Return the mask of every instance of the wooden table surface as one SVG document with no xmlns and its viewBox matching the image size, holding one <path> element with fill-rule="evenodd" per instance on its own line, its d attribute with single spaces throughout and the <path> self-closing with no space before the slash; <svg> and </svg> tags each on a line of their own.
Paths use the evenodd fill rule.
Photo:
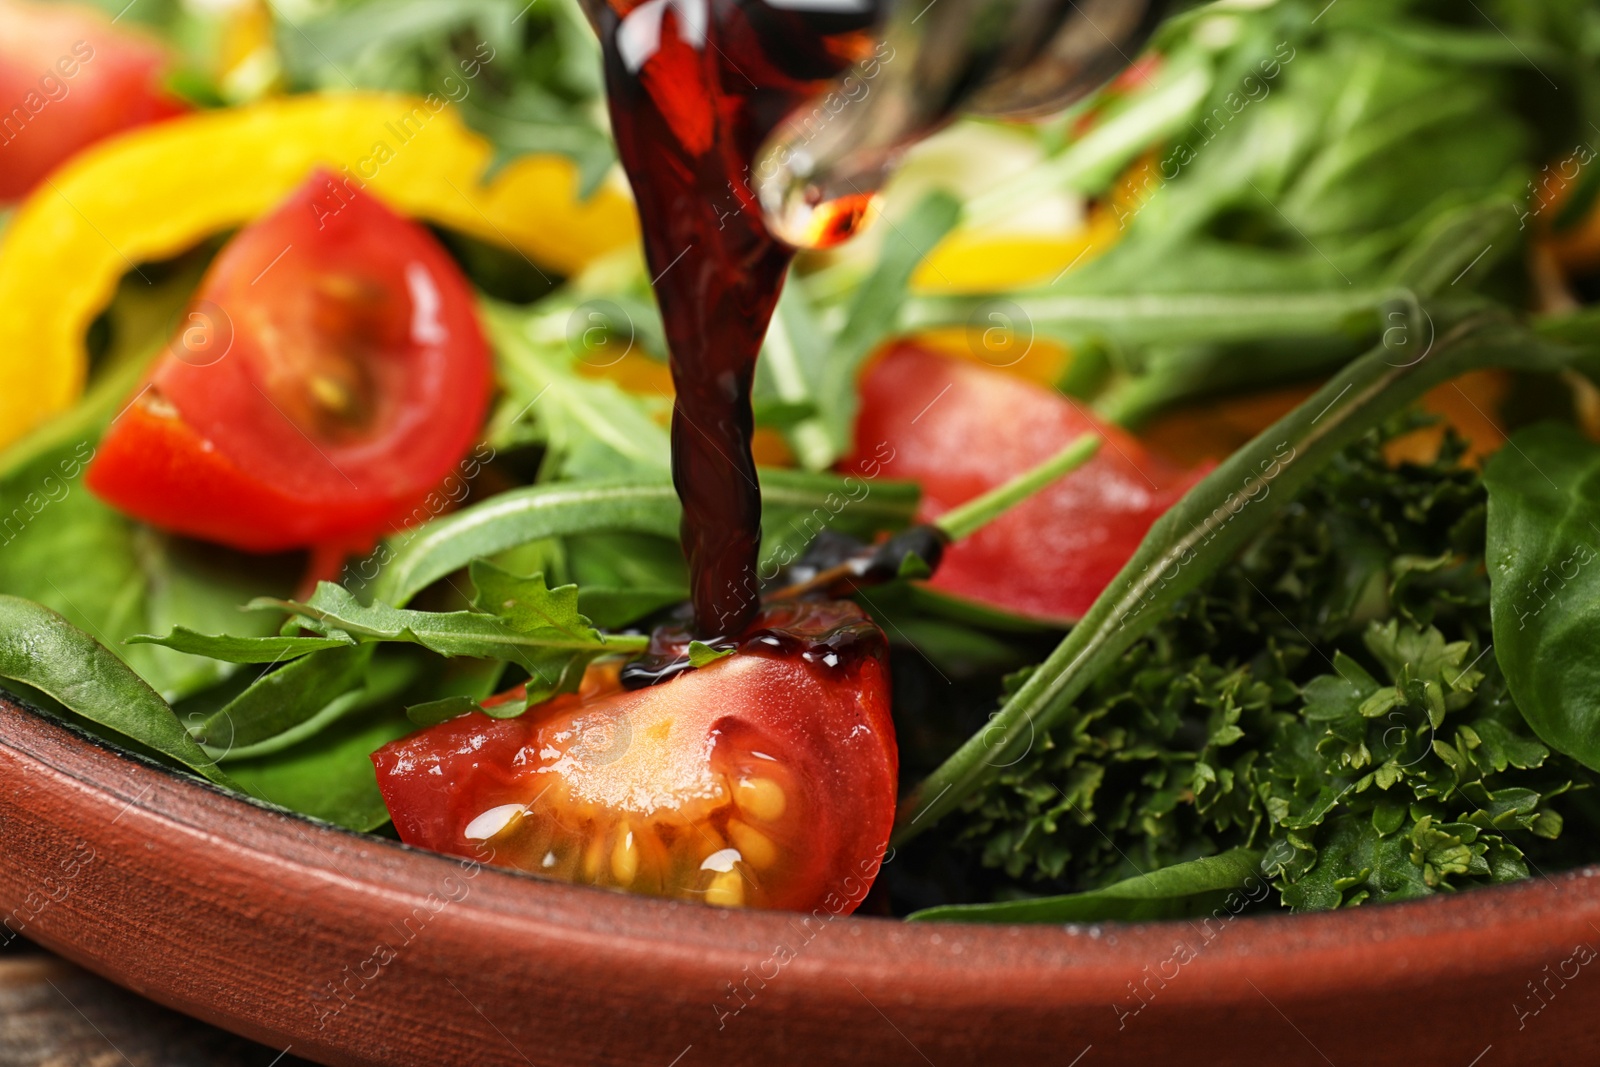
<svg viewBox="0 0 1600 1067">
<path fill-rule="evenodd" d="M 0 1067 L 291 1067 L 308 1067 L 289 1050 L 264 1047 L 168 1010 L 125 991 L 20 940 L 0 953 Z"/>
</svg>

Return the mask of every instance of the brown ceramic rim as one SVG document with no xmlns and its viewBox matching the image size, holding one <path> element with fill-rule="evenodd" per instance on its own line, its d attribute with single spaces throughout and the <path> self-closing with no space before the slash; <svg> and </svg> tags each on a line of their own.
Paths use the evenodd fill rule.
<svg viewBox="0 0 1600 1067">
<path fill-rule="evenodd" d="M 1211 934 L 1188 922 L 1062 928 L 917 925 L 864 917 L 805 922 L 797 915 L 719 910 L 562 885 L 460 862 L 262 807 L 126 754 L 0 697 L 0 914 L 8 927 L 146 997 L 297 1055 L 337 1065 L 713 1064 L 1148 1064 L 1442 1064 L 1454 1067 L 1600 1063 L 1600 966 L 1586 966 L 1600 940 L 1600 869 L 1590 868 L 1427 901 L 1311 916 L 1242 917 L 1214 923 Z"/>
</svg>

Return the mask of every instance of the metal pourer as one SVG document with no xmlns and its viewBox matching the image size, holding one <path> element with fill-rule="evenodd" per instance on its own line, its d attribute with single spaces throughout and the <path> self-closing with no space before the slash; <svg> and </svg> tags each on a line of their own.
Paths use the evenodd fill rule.
<svg viewBox="0 0 1600 1067">
<path fill-rule="evenodd" d="M 1164 12 L 1165 0 L 890 0 L 878 53 L 843 73 L 823 99 L 843 102 L 804 123 L 792 120 L 781 124 L 760 151 L 751 172 L 769 231 L 786 242 L 800 248 L 827 247 L 853 232 L 904 151 L 964 114 L 1007 119 L 1040 118 L 1060 110 L 1083 97 L 1130 64 Z M 796 114 L 819 114 L 809 106 Z"/>
</svg>

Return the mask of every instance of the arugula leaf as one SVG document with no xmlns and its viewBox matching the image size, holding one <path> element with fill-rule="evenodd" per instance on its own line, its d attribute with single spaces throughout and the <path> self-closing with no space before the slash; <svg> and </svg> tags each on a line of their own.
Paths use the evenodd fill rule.
<svg viewBox="0 0 1600 1067">
<path fill-rule="evenodd" d="M 358 568 L 358 577 L 377 577 L 371 588 L 375 599 L 402 606 L 422 589 L 476 559 L 491 557 L 510 548 L 549 537 L 578 535 L 600 531 L 633 531 L 675 539 L 681 511 L 671 484 L 665 481 L 642 483 L 556 483 L 510 490 L 390 539 L 374 558 L 381 564 L 381 571 L 369 572 L 365 565 Z"/>
<path fill-rule="evenodd" d="M 286 636 L 251 637 L 200 634 L 186 627 L 178 627 L 164 637 L 139 634 L 127 638 L 127 644 L 156 644 L 191 655 L 202 656 L 237 664 L 273 664 L 289 661 L 312 652 L 344 647 L 356 643 L 346 635 L 338 634 L 326 637 Z"/>
<path fill-rule="evenodd" d="M 691 666 L 697 669 L 707 666 L 721 659 L 733 655 L 735 649 L 731 647 L 719 648 L 694 639 L 690 644 L 688 651 L 688 658 Z"/>
<path fill-rule="evenodd" d="M 298 616 L 304 625 L 320 632 L 341 632 L 363 642 L 399 642 L 419 645 L 440 655 L 513 660 L 528 668 L 540 653 L 631 651 L 641 646 L 642 639 L 620 636 L 609 640 L 583 622 L 577 630 L 535 621 L 539 612 L 530 606 L 523 610 L 513 605 L 514 618 L 479 611 L 431 612 L 395 608 L 381 602 L 362 604 L 344 587 L 323 581 L 309 602 L 258 600 L 251 605 L 264 609 L 284 609 Z M 576 586 L 556 591 L 576 603 Z M 528 589 L 543 589 L 542 577 L 528 580 Z"/>
<path fill-rule="evenodd" d="M 454 695 L 418 704 L 407 706 L 405 710 L 408 719 L 419 727 L 429 727 L 458 717 L 471 712 L 483 710 L 479 702 L 469 695 Z"/>
<path fill-rule="evenodd" d="M 1266 897 L 1268 886 L 1260 868 L 1264 854 L 1261 849 L 1235 848 L 1218 855 L 1187 861 L 1108 885 L 1101 889 L 1066 895 L 984 904 L 955 905 L 930 908 L 910 914 L 907 921 L 937 921 L 1019 923 L 1045 923 L 1119 921 L 1148 921 L 1201 915 L 1223 904 L 1224 898 L 1256 885 L 1261 889 L 1257 901 Z M 1245 906 L 1242 898 L 1236 907 L 1229 907 L 1230 915 Z"/>
<path fill-rule="evenodd" d="M 433 582 L 479 558 L 488 558 L 513 547 L 550 537 L 568 537 L 596 532 L 633 532 L 676 540 L 681 511 L 673 486 L 664 481 L 639 483 L 554 483 L 511 490 L 400 535 L 381 548 L 376 558 L 385 561 L 372 586 L 373 598 L 400 606 Z M 919 490 L 912 483 L 870 482 L 825 474 L 767 468 L 760 471 L 763 495 L 764 553 L 770 557 L 782 549 L 795 553 L 824 525 L 865 538 L 906 525 L 914 515 Z"/>
<path fill-rule="evenodd" d="M 221 785 L 233 784 L 185 730 L 166 702 L 108 649 L 46 607 L 18 597 L 0 594 L 0 677 L 25 684 L 57 700 L 70 711 L 168 757 Z"/>
<path fill-rule="evenodd" d="M 579 587 L 578 602 L 579 610 L 597 626 L 604 629 L 617 629 L 628 625 L 665 608 L 686 600 L 688 596 L 687 587 L 679 585 L 620 588 L 584 585 Z"/>
<path fill-rule="evenodd" d="M 560 152 L 579 166 L 581 188 L 585 194 L 597 185 L 615 160 L 611 140 L 599 116 L 601 83 L 597 43 L 573 0 L 527 5 L 517 0 L 362 0 L 278 12 L 278 50 L 292 88 L 342 90 L 359 87 L 432 94 L 456 104 L 469 124 L 493 140 L 499 162 L 525 152 Z"/>
<path fill-rule="evenodd" d="M 323 582 L 310 602 L 256 601 L 254 607 L 286 609 L 300 618 L 302 625 L 322 633 L 347 635 L 361 642 L 396 642 L 416 644 L 442 656 L 508 660 L 528 671 L 527 704 L 539 703 L 557 693 L 576 691 L 588 662 L 603 654 L 639 651 L 648 643 L 648 637 L 625 635 L 609 637 L 596 630 L 577 610 L 577 586 L 549 589 L 541 575 L 521 578 L 479 559 L 471 564 L 471 577 L 477 589 L 473 611 L 429 612 L 395 608 L 380 602 L 362 604 L 345 587 Z"/>
<path fill-rule="evenodd" d="M 498 616 L 518 632 L 531 636 L 542 634 L 548 636 L 552 643 L 563 639 L 602 644 L 606 640 L 578 611 L 578 587 L 573 584 L 550 589 L 541 573 L 521 578 L 486 561 L 478 560 L 469 565 L 469 576 L 477 592 L 472 603 L 479 611 Z"/>
<path fill-rule="evenodd" d="M 1600 448 L 1569 426 L 1545 422 L 1518 432 L 1484 467 L 1484 480 L 1489 492 L 1488 559 L 1493 595 L 1495 652 L 1525 718 L 1543 741 L 1594 769 L 1600 769 L 1600 669 L 1593 655 L 1600 639 L 1600 537 Z"/>
<path fill-rule="evenodd" d="M 756 367 L 753 394 L 758 425 L 763 423 L 762 411 L 810 409 L 807 416 L 783 427 L 786 439 L 804 470 L 825 470 L 838 456 L 827 428 L 819 421 L 821 384 L 820 378 L 828 358 L 829 337 L 819 321 L 820 309 L 808 293 L 807 280 L 791 268 L 775 307 Z"/>
<path fill-rule="evenodd" d="M 667 431 L 657 418 L 671 409 L 671 396 L 644 397 L 625 391 L 611 381 L 579 375 L 569 325 L 574 315 L 600 314 L 565 300 L 543 303 L 532 316 L 497 304 L 484 304 L 484 315 L 498 359 L 501 382 L 506 389 L 492 440 L 497 446 L 538 441 L 548 448 L 542 474 L 543 480 L 665 475 L 669 468 L 670 445 Z M 610 330 L 616 325 L 606 322 L 602 328 Z"/>
</svg>

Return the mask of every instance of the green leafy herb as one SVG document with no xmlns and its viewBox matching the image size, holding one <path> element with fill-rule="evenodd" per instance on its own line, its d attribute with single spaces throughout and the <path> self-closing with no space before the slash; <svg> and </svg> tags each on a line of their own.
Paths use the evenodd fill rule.
<svg viewBox="0 0 1600 1067">
<path fill-rule="evenodd" d="M 915 788 L 900 810 L 900 840 L 923 831 L 1027 747 L 1038 730 L 1047 728 L 1093 680 L 1151 628 L 1179 597 L 1194 589 L 1269 524 L 1279 502 L 1302 488 L 1333 455 L 1410 404 L 1432 385 L 1475 367 L 1511 364 L 1526 368 L 1558 369 L 1572 353 L 1543 343 L 1487 314 L 1445 329 L 1427 358 L 1397 366 L 1382 345 L 1348 367 L 1304 403 L 1224 461 L 1154 524 L 1137 551 L 1057 649 L 1006 703 L 991 722 Z"/>
<path fill-rule="evenodd" d="M 494 344 L 507 394 L 496 417 L 495 443 L 500 446 L 536 442 L 546 447 L 542 476 L 547 479 L 597 479 L 633 476 L 664 477 L 668 470 L 670 450 L 668 434 L 657 418 L 671 407 L 671 396 L 643 396 L 626 392 L 610 381 L 578 374 L 579 355 L 589 353 L 570 334 L 591 316 L 602 321 L 588 330 L 610 334 L 625 327 L 631 332 L 625 343 L 632 347 L 632 323 L 613 324 L 606 313 L 564 300 L 543 303 L 531 314 L 492 304 L 485 305 L 485 316 Z M 602 364 L 623 357 L 608 345 L 591 355 Z"/>
<path fill-rule="evenodd" d="M 598 184 L 614 162 L 614 151 L 604 124 L 598 47 L 576 2 L 563 0 L 531 5 L 511 0 L 360 0 L 279 12 L 278 48 L 292 84 L 298 88 L 345 90 L 355 87 L 408 91 L 449 101 L 461 110 L 468 122 L 491 138 L 501 161 L 529 152 L 560 152 L 579 165 L 584 192 Z"/>
<path fill-rule="evenodd" d="M 324 637 L 290 636 L 246 637 L 201 634 L 184 627 L 178 627 L 166 636 L 135 635 L 127 639 L 128 644 L 156 644 L 188 654 L 202 656 L 237 664 L 273 664 L 289 661 L 309 653 L 354 645 L 354 639 L 342 634 Z"/>
<path fill-rule="evenodd" d="M 735 649 L 730 647 L 726 648 L 719 648 L 697 640 L 691 641 L 688 651 L 688 658 L 692 667 L 701 668 L 733 654 Z"/>
<path fill-rule="evenodd" d="M 438 724 L 482 708 L 479 702 L 470 696 L 456 695 L 405 707 L 406 714 L 409 720 L 422 728 Z"/>
<path fill-rule="evenodd" d="M 1488 563 L 1492 581 L 1495 652 L 1526 720 L 1547 744 L 1597 770 L 1600 764 L 1600 614 L 1600 449 L 1569 426 L 1544 423 L 1519 432 L 1488 462 L 1483 475 L 1489 492 Z"/>
<path fill-rule="evenodd" d="M 1248 847 L 1267 850 L 1263 871 L 1291 907 L 1310 909 L 1413 897 L 1449 888 L 1526 876 L 1529 852 L 1555 857 L 1563 816 L 1551 801 L 1592 778 L 1577 763 L 1554 756 L 1532 736 L 1487 650 L 1489 583 L 1483 567 L 1485 512 L 1483 484 L 1448 451 L 1434 466 L 1389 468 L 1375 436 L 1340 454 L 1228 564 L 1166 609 L 1165 617 L 1084 691 L 1066 718 L 999 770 L 995 782 L 966 804 L 958 836 L 1013 880 L 1094 888 L 1183 862 L 1195 853 Z"/>
<path fill-rule="evenodd" d="M 190 736 L 165 701 L 114 654 L 58 614 L 38 604 L 11 595 L 0 595 L 0 677 L 27 685 L 56 700 L 73 713 L 170 758 L 220 784 L 232 783 Z"/>
<path fill-rule="evenodd" d="M 504 614 L 483 611 L 429 612 L 395 608 L 380 602 L 361 604 L 345 587 L 322 582 L 310 602 L 258 600 L 253 607 L 290 610 L 307 627 L 326 633 L 342 633 L 362 642 L 399 642 L 419 645 L 440 655 L 512 660 L 533 671 L 543 664 L 535 662 L 550 652 L 565 662 L 570 653 L 596 655 L 606 652 L 638 650 L 645 639 L 621 636 L 609 640 L 576 615 L 576 587 L 570 586 L 553 591 L 544 588 L 542 576 L 527 580 L 521 597 L 507 599 Z M 558 605 L 558 598 L 570 601 L 575 624 L 568 625 Z M 535 597 L 542 593 L 548 607 L 535 603 Z M 490 566 L 481 563 L 474 566 L 475 575 Z"/>
<path fill-rule="evenodd" d="M 401 606 L 430 584 L 476 559 L 490 557 L 513 547 L 551 537 L 575 535 L 599 531 L 633 531 L 675 538 L 680 515 L 679 504 L 670 484 L 664 481 L 640 484 L 600 484 L 556 483 L 515 489 L 433 521 L 382 546 L 376 558 L 382 567 L 372 588 L 374 598 Z"/>
<path fill-rule="evenodd" d="M 370 756 L 376 749 L 413 731 L 416 727 L 403 716 L 384 710 L 349 717 L 311 739 L 269 757 L 228 765 L 240 787 L 250 795 L 283 808 L 359 831 L 375 830 L 390 820 L 378 786 Z"/>
<path fill-rule="evenodd" d="M 133 635 L 184 628 L 207 633 L 224 630 L 241 637 L 269 635 L 272 620 L 239 616 L 238 605 L 253 595 L 291 588 L 293 561 L 256 557 L 242 567 L 243 555 L 164 534 L 125 517 L 98 499 L 82 482 L 105 426 L 118 415 L 165 339 L 163 332 L 192 290 L 199 264 L 184 259 L 154 286 L 137 279 L 123 286 L 106 317 L 113 340 L 101 373 L 79 405 L 0 455 L 0 590 L 48 606 L 113 650 L 167 700 L 176 701 L 224 681 L 235 669 L 223 660 L 195 657 L 154 645 L 123 645 Z"/>
<path fill-rule="evenodd" d="M 330 699 L 312 714 L 250 744 L 231 743 L 223 747 L 207 745 L 205 750 L 221 762 L 230 766 L 239 761 L 272 756 L 295 747 L 354 715 L 382 705 L 392 706 L 407 688 L 416 685 L 421 673 L 417 660 L 399 657 L 371 657 L 363 665 L 363 673 L 358 687 L 346 689 Z"/>
<path fill-rule="evenodd" d="M 340 711 L 347 709 L 361 688 L 364 672 L 371 660 L 371 648 L 343 647 L 319 654 L 303 656 L 257 678 L 244 691 L 193 728 L 197 740 L 219 755 L 263 743 L 285 732 L 328 713 L 327 709 L 337 705 Z"/>
</svg>

